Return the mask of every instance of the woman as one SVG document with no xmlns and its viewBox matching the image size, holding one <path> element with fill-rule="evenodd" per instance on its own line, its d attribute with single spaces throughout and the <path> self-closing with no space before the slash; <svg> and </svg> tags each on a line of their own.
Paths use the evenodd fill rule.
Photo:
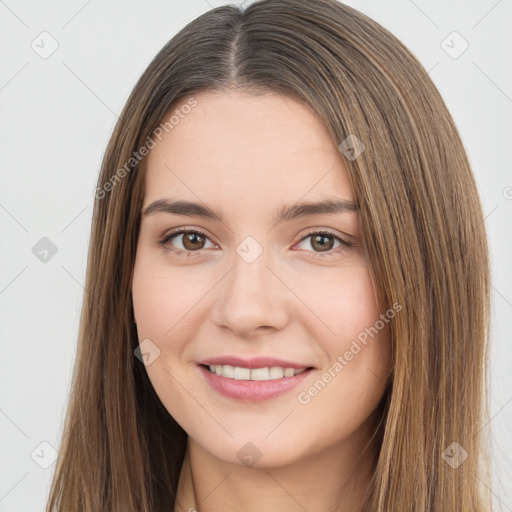
<svg viewBox="0 0 512 512">
<path fill-rule="evenodd" d="M 446 107 L 424 68 L 394 36 L 359 12 L 333 0 L 261 0 L 241 10 L 231 5 L 214 9 L 194 20 L 164 46 L 137 83 L 121 115 L 106 152 L 97 186 L 77 361 L 66 427 L 47 510 L 186 511 L 414 511 L 431 512 L 491 510 L 482 483 L 485 479 L 481 432 L 486 412 L 484 391 L 489 299 L 488 255 L 481 207 L 466 153 Z"/>
</svg>

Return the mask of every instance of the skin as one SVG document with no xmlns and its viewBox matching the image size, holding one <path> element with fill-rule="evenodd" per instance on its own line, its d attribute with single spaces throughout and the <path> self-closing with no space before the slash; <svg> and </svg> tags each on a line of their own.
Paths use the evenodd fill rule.
<svg viewBox="0 0 512 512">
<path fill-rule="evenodd" d="M 387 323 L 308 404 L 299 403 L 298 394 L 309 388 L 344 354 L 362 331 L 374 325 L 380 316 L 360 235 L 358 212 L 318 214 L 276 224 L 272 217 L 281 208 L 298 202 L 337 198 L 355 201 L 344 161 L 320 117 L 305 104 L 275 93 L 256 95 L 239 91 L 209 91 L 194 95 L 199 104 L 159 141 L 149 154 L 143 210 L 156 199 L 171 198 L 205 203 L 222 215 L 222 221 L 159 212 L 142 218 L 132 285 L 134 312 L 140 342 L 148 338 L 161 352 L 145 369 L 160 400 L 189 436 L 174 511 L 318 511 L 357 511 L 374 465 L 374 449 L 365 450 L 378 420 L 376 408 L 384 393 L 391 362 L 389 331 Z M 223 397 L 208 385 L 196 364 L 203 359 L 223 355 L 276 357 L 314 367 L 302 385 L 278 397 L 254 403 Z M 206 233 L 202 243 L 186 244 L 184 235 L 176 235 L 167 245 L 194 253 L 189 256 L 177 256 L 156 243 L 172 229 L 181 227 Z M 249 264 L 235 250 L 247 236 L 252 236 L 264 250 L 256 260 Z M 314 240 L 314 230 L 327 230 L 352 244 L 347 248 L 329 236 L 326 241 L 330 258 Z M 236 454 L 250 441 L 262 456 L 254 466 L 244 465 Z M 184 98 L 173 110 L 186 102 Z"/>
</svg>

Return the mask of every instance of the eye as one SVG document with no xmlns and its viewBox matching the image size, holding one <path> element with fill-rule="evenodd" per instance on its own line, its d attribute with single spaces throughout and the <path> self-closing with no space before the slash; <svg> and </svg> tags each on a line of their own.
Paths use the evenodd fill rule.
<svg viewBox="0 0 512 512">
<path fill-rule="evenodd" d="M 296 245 L 305 244 L 308 239 L 311 239 L 307 245 L 312 248 L 315 253 L 315 257 L 330 257 L 343 252 L 353 244 L 351 244 L 334 233 L 327 231 L 311 231 Z M 337 250 L 332 250 L 335 241 L 339 243 Z"/>
<path fill-rule="evenodd" d="M 183 229 L 169 233 L 162 238 L 157 244 L 161 246 L 165 249 L 180 256 L 191 256 L 193 252 L 197 252 L 205 248 L 206 241 L 209 240 L 206 234 L 197 230 L 190 230 Z M 181 237 L 181 242 L 182 248 L 177 248 L 170 244 L 170 240 Z"/>
</svg>

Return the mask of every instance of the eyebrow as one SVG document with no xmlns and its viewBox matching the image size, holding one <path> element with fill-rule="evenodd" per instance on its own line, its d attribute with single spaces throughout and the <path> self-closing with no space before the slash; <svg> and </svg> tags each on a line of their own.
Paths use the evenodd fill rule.
<svg viewBox="0 0 512 512">
<path fill-rule="evenodd" d="M 274 218 L 275 222 L 289 221 L 303 217 L 321 214 L 333 214 L 359 211 L 355 202 L 342 199 L 328 199 L 318 202 L 305 202 L 283 207 Z M 162 213 L 189 216 L 196 216 L 223 222 L 222 216 L 213 209 L 204 204 L 180 200 L 174 201 L 167 199 L 160 199 L 153 202 L 144 209 L 143 214 L 146 217 L 158 213 Z"/>
</svg>

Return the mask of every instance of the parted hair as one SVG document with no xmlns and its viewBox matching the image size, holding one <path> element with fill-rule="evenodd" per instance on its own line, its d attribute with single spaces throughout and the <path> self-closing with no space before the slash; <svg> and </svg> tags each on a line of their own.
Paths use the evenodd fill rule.
<svg viewBox="0 0 512 512">
<path fill-rule="evenodd" d="M 363 512 L 488 512 L 492 508 L 483 483 L 490 481 L 485 445 L 487 409 L 486 375 L 489 325 L 489 262 L 482 210 L 470 164 L 456 126 L 430 76 L 412 53 L 390 32 L 360 12 L 334 0 L 260 0 L 243 7 L 231 5 L 214 8 L 188 23 L 158 52 L 132 90 L 112 134 L 102 162 L 94 206 L 76 361 L 60 448 L 46 512 L 172 512 L 188 436 L 161 404 L 139 359 L 133 355 L 138 343 L 130 291 L 144 194 L 145 157 L 125 166 L 161 123 L 164 115 L 177 101 L 202 91 L 243 89 L 260 95 L 269 90 L 301 100 L 320 115 L 337 146 L 351 137 L 365 145 L 358 158 L 344 158 L 360 213 L 362 237 L 378 302 L 385 309 L 398 302 L 403 308 L 390 323 L 392 369 L 378 430 L 378 455 Z M 458 467 L 447 462 L 455 454 L 469 455 Z M 121 179 L 116 172 L 126 166 Z"/>
</svg>

